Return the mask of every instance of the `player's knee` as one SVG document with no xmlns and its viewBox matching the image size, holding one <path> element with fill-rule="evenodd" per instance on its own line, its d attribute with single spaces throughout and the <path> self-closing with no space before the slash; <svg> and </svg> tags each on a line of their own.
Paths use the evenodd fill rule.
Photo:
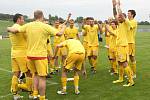
<svg viewBox="0 0 150 100">
<path fill-rule="evenodd" d="M 128 62 L 123 62 L 122 64 L 124 68 L 128 66 Z"/>
<path fill-rule="evenodd" d="M 98 56 L 93 56 L 93 60 L 94 58 L 96 61 L 97 57 Z"/>
<path fill-rule="evenodd" d="M 25 73 L 27 77 L 32 77 L 32 75 L 30 71 L 29 70 Z"/>
</svg>

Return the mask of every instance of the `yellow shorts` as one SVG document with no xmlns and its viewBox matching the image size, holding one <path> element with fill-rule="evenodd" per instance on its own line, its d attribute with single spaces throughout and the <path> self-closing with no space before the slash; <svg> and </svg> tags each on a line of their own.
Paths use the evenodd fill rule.
<svg viewBox="0 0 150 100">
<path fill-rule="evenodd" d="M 98 46 L 88 46 L 87 52 L 87 56 L 98 56 Z"/>
<path fill-rule="evenodd" d="M 11 61 L 12 68 L 12 72 L 15 72 L 20 71 L 24 73 L 28 71 L 27 60 L 27 58 L 25 57 L 15 57 L 17 58 L 12 58 Z"/>
<path fill-rule="evenodd" d="M 116 48 L 109 48 L 109 59 L 116 59 Z"/>
<path fill-rule="evenodd" d="M 128 45 L 129 51 L 129 55 L 134 56 L 135 56 L 135 44 L 133 43 L 129 43 Z"/>
<path fill-rule="evenodd" d="M 33 74 L 36 73 L 40 76 L 47 76 L 48 70 L 48 60 L 47 59 L 41 60 L 32 60 L 28 59 L 28 63 L 27 63 L 32 74 L 33 72 Z"/>
<path fill-rule="evenodd" d="M 128 47 L 129 46 L 118 46 L 117 48 L 116 57 L 117 61 L 122 62 L 129 61 Z"/>
<path fill-rule="evenodd" d="M 81 68 L 85 58 L 85 54 L 81 53 L 80 54 L 78 53 L 74 53 L 69 55 L 68 56 L 65 61 L 64 63 L 64 67 L 67 69 L 70 69 L 75 66 L 76 69 L 81 70 Z"/>
<path fill-rule="evenodd" d="M 47 48 L 48 56 L 54 57 L 52 56 L 54 56 L 51 44 L 49 43 L 47 44 Z"/>
</svg>

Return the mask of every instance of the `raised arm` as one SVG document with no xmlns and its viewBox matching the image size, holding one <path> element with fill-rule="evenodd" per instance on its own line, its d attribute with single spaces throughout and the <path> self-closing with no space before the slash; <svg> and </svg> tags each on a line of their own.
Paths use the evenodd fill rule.
<svg viewBox="0 0 150 100">
<path fill-rule="evenodd" d="M 100 33 L 103 33 L 103 30 L 102 21 L 98 21 L 97 25 L 98 23 L 98 26 Z"/>
<path fill-rule="evenodd" d="M 13 33 L 18 33 L 19 32 L 18 29 L 16 29 L 11 27 L 7 27 L 7 31 Z"/>
<path fill-rule="evenodd" d="M 110 35 L 116 36 L 116 34 L 112 32 L 109 28 L 109 25 L 107 23 L 105 26 L 106 31 L 109 32 Z"/>
<path fill-rule="evenodd" d="M 66 25 L 69 20 L 71 16 L 71 13 L 69 13 L 67 19 L 63 24 L 61 29 L 59 33 L 55 34 L 58 36 L 61 36 L 64 32 L 66 28 Z"/>
<path fill-rule="evenodd" d="M 64 25 L 66 25 L 68 21 L 69 21 L 71 17 L 71 13 L 69 13 L 67 19 L 63 24 Z"/>
<path fill-rule="evenodd" d="M 113 10 L 113 14 L 115 18 L 116 20 L 117 18 L 117 11 L 116 7 L 117 3 L 116 0 L 112 0 Z"/>
<path fill-rule="evenodd" d="M 122 14 L 122 11 L 120 5 L 121 5 L 120 0 L 118 0 L 117 5 L 117 10 L 118 14 Z"/>
</svg>

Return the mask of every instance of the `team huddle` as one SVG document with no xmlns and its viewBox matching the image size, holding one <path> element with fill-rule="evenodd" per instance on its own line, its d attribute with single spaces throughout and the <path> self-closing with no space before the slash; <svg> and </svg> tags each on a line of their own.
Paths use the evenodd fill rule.
<svg viewBox="0 0 150 100">
<path fill-rule="evenodd" d="M 136 14 L 135 10 L 128 10 L 128 15 L 122 12 L 120 5 L 120 1 L 112 0 L 114 18 L 110 18 L 104 22 L 100 21 L 96 21 L 93 17 L 88 17 L 83 20 L 82 25 L 82 34 L 79 34 L 78 28 L 74 25 L 75 21 L 71 18 L 70 20 L 71 14 L 69 14 L 65 22 L 61 22 L 60 20 L 55 20 L 53 27 L 44 21 L 44 16 L 42 10 L 36 10 L 34 13 L 34 21 L 24 24 L 24 19 L 22 14 L 15 14 L 13 20 L 15 24 L 11 27 L 7 28 L 12 47 L 11 50 L 11 63 L 13 75 L 11 85 L 11 91 L 13 95 L 13 99 L 16 100 L 23 98 L 20 96 L 18 91 L 21 89 L 28 91 L 29 95 L 29 99 L 36 100 L 47 100 L 45 96 L 46 94 L 46 77 L 47 77 L 61 71 L 61 79 L 62 89 L 56 92 L 63 95 L 67 94 L 67 73 L 73 70 L 74 74 L 74 79 L 73 77 L 74 84 L 75 94 L 80 94 L 79 87 L 79 77 L 81 73 L 86 76 L 86 60 L 88 59 L 91 68 L 91 72 L 96 75 L 97 71 L 97 67 L 99 46 L 98 33 L 105 34 L 109 62 L 111 67 L 110 72 L 111 74 L 115 74 L 119 76 L 118 80 L 113 81 L 113 83 L 122 83 L 124 80 L 124 76 L 127 76 L 128 83 L 122 86 L 128 87 L 133 86 L 135 83 L 133 79 L 136 78 L 136 71 L 135 48 L 135 36 L 137 28 L 137 22 L 134 18 Z M 25 75 L 25 82 L 21 84 L 18 80 L 23 72 Z M 83 40 L 81 42 L 80 37 L 82 35 Z M 50 37 L 53 37 L 53 41 L 52 41 Z"/>
</svg>

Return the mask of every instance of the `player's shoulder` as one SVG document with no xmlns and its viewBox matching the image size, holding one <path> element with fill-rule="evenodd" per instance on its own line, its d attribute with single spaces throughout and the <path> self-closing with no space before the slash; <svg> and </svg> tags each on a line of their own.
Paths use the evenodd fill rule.
<svg viewBox="0 0 150 100">
<path fill-rule="evenodd" d="M 13 28 L 19 28 L 21 25 L 15 23 L 15 24 L 12 25 Z"/>
</svg>

